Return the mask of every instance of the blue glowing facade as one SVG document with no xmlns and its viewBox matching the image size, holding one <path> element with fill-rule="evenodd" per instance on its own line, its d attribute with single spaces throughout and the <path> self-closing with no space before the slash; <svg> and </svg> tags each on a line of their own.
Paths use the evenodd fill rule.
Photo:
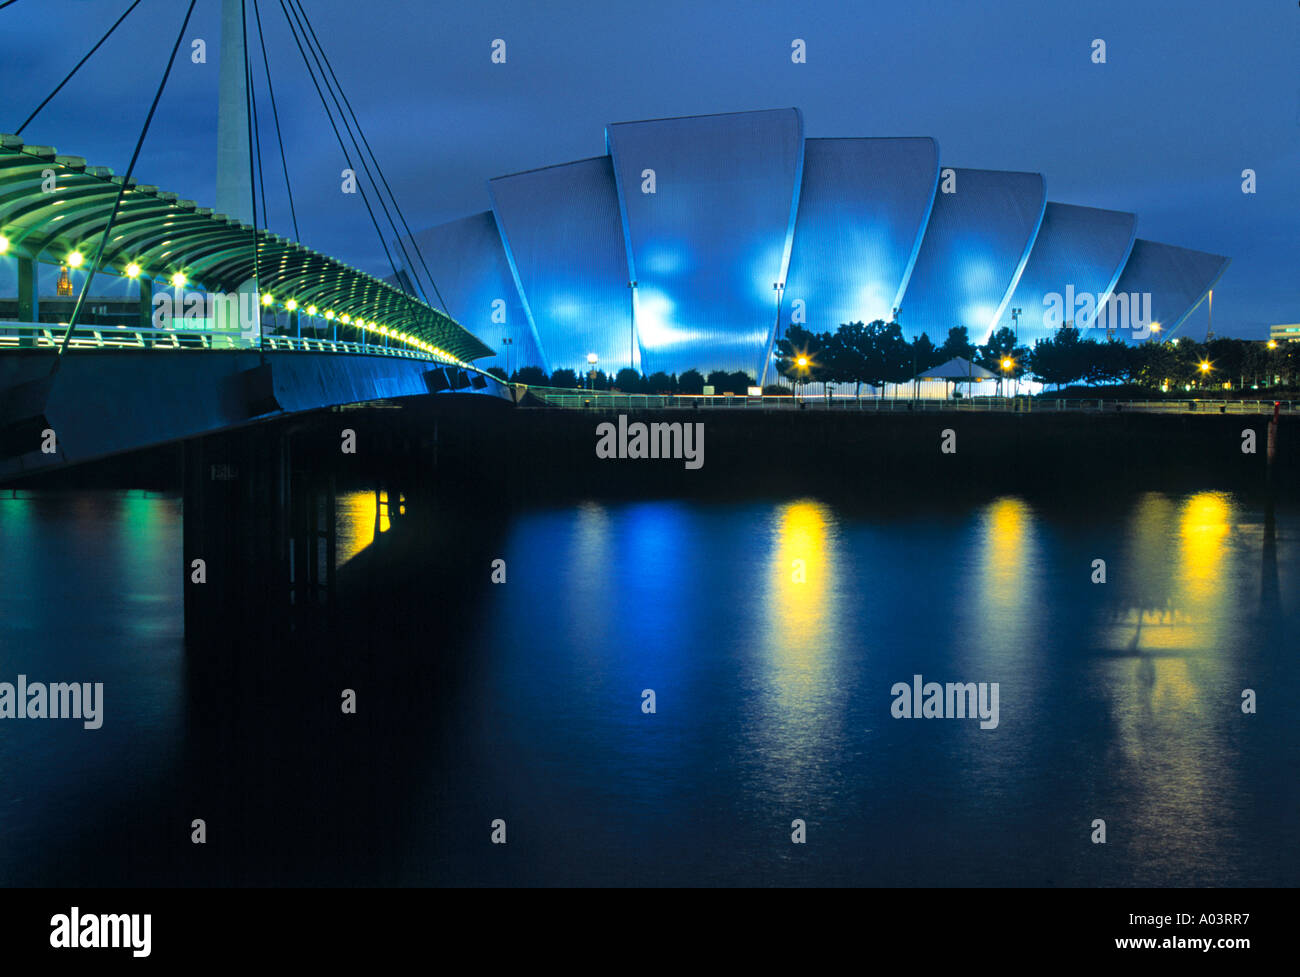
<svg viewBox="0 0 1300 977">
<path fill-rule="evenodd" d="M 842 322 L 890 319 L 905 293 L 930 215 L 938 180 L 938 145 L 930 138 L 866 138 L 862 139 L 807 139 L 794 245 L 784 295 L 784 322 L 795 322 L 814 332 L 834 332 Z"/>
<path fill-rule="evenodd" d="M 415 235 L 421 254 L 446 304 L 448 314 L 498 353 L 495 357 L 478 361 L 476 365 L 483 369 L 498 365 L 512 370 L 521 365 L 546 366 L 544 354 L 524 311 L 493 214 L 489 211 L 446 223 Z M 508 354 L 503 338 L 511 339 Z"/>
<path fill-rule="evenodd" d="M 626 364 L 633 348 L 631 308 L 622 225 L 614 175 L 609 156 L 591 159 L 490 180 L 493 207 L 524 311 L 549 361 L 562 368 L 584 364 L 589 353 L 597 354 L 599 364 Z"/>
<path fill-rule="evenodd" d="M 777 323 L 774 285 L 783 281 L 788 264 L 803 160 L 802 120 L 796 109 L 614 124 L 608 127 L 607 139 L 620 192 L 630 281 L 634 281 L 636 326 L 643 371 L 681 372 L 700 365 L 700 350 L 709 349 L 709 363 L 721 369 L 759 373 Z"/>
<path fill-rule="evenodd" d="M 1167 336 L 1197 306 L 1227 267 L 1227 258 L 1136 239 L 1135 215 L 1048 201 L 1041 174 L 941 167 L 936 141 L 924 137 L 806 139 L 796 108 L 611 124 L 606 129 L 606 155 L 490 180 L 491 210 L 426 231 L 416 237 L 452 316 L 499 354 L 482 365 L 505 365 L 503 337 L 511 338 L 510 365 L 584 371 L 592 353 L 599 369 L 612 373 L 630 365 L 642 373 L 726 370 L 762 377 L 776 337 L 793 323 L 816 332 L 832 332 L 842 323 L 896 317 L 909 339 L 925 333 L 938 345 L 958 325 L 978 344 L 1000 326 L 1017 327 L 1022 345 L 1054 332 L 1059 320 L 1104 329 L 1097 301 L 1140 294 Z"/>
<path fill-rule="evenodd" d="M 1013 293 L 995 327 L 1015 328 L 1022 345 L 1031 346 L 1035 340 L 1052 336 L 1062 325 L 1072 322 L 1076 329 L 1090 328 L 1098 306 L 1104 304 L 1114 288 L 1136 239 L 1136 215 L 1129 213 L 1048 202 L 1031 253 Z M 1012 318 L 1014 309 L 1022 310 L 1019 316 Z"/>
<path fill-rule="evenodd" d="M 1041 174 L 953 168 L 945 167 L 940 174 L 939 189 L 898 320 L 909 338 L 925 333 L 936 343 L 942 343 L 951 327 L 964 326 L 972 343 L 983 343 L 991 332 L 1020 276 L 1037 235 L 1046 203 L 1045 182 Z"/>
<path fill-rule="evenodd" d="M 1167 335 L 1175 331 L 1198 306 L 1225 271 L 1231 259 L 1221 256 L 1140 239 L 1134 242 L 1132 251 L 1114 290 L 1117 296 L 1122 294 L 1130 297 L 1130 308 L 1133 296 L 1151 295 L 1151 317 Z"/>
</svg>

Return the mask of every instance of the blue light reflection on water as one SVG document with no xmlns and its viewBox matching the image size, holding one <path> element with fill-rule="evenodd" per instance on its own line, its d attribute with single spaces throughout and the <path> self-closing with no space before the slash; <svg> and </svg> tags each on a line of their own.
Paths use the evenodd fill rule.
<svg viewBox="0 0 1300 977">
<path fill-rule="evenodd" d="M 314 871 L 311 880 L 420 883 L 778 883 L 1116 885 L 1294 884 L 1297 876 L 1296 770 L 1300 740 L 1285 708 L 1300 692 L 1294 653 L 1300 516 L 1280 512 L 1271 549 L 1260 511 L 1229 493 L 1177 495 L 1142 493 L 1093 513 L 1007 496 L 976 505 L 855 512 L 811 498 L 723 505 L 669 501 L 579 504 L 517 515 L 503 538 L 509 583 L 483 590 L 473 638 L 438 651 L 463 660 L 462 680 L 391 693 L 411 699 L 397 739 L 371 743 L 390 773 L 366 804 L 408 809 L 415 829 L 382 837 L 353 837 L 354 797 L 322 789 L 315 815 L 351 855 L 347 877 Z M 204 771 L 185 769 L 186 720 L 195 720 L 180 638 L 178 502 L 82 494 L 0 501 L 1 682 L 18 674 L 106 681 L 107 723 L 95 734 L 63 723 L 5 723 L 0 740 L 0 824 L 8 841 L 0 857 L 0 880 L 207 881 L 205 869 L 171 867 L 137 823 L 178 817 Z M 1000 722 L 892 719 L 890 687 L 919 673 L 926 681 L 999 682 Z M 126 834 L 125 852 L 100 851 L 69 868 L 65 836 L 86 818 Z M 232 807 L 227 831 L 285 830 L 274 789 Z M 330 742 L 307 734 L 261 762 L 299 767 Z M 337 857 L 290 834 L 272 839 L 294 866 Z M 488 845 L 488 822 L 500 816 L 510 825 L 506 849 Z M 1257 689 L 1261 713 L 1245 717 L 1239 705 L 1241 689 Z M 1093 819 L 1107 821 L 1108 845 L 1089 843 Z M 790 844 L 793 819 L 807 822 L 808 845 Z M 1106 559 L 1107 583 L 1091 583 L 1096 558 Z M 369 857 L 396 870 L 364 877 Z M 248 865 L 232 881 L 267 881 Z M 645 689 L 655 690 L 656 713 L 642 711 Z"/>
</svg>

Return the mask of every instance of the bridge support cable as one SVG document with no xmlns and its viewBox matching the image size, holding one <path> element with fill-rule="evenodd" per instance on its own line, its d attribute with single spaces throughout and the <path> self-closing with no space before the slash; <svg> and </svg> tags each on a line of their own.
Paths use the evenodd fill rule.
<svg viewBox="0 0 1300 977">
<path fill-rule="evenodd" d="M 417 256 L 433 291 L 444 311 L 448 310 L 415 238 L 377 158 L 366 137 L 356 113 L 347 97 L 327 55 L 308 18 L 301 0 L 296 0 L 303 20 L 314 41 L 344 103 L 356 124 L 357 133 L 374 163 L 378 174 Z"/>
<path fill-rule="evenodd" d="M 285 5 L 285 0 L 279 0 L 281 6 L 284 11 L 296 44 L 326 113 L 328 119 L 338 141 L 346 162 L 351 167 L 348 151 L 339 132 L 306 53 L 299 38 L 291 17 Z M 388 248 L 382 231 L 362 185 L 358 183 L 359 193 L 370 217 L 375 230 L 380 239 L 381 246 L 400 287 L 402 278 L 398 273 L 396 265 Z"/>
<path fill-rule="evenodd" d="M 134 0 L 126 10 L 90 50 L 73 68 L 54 89 L 31 113 L 15 131 L 13 135 L 21 135 L 26 127 L 74 76 L 80 69 L 108 39 L 126 18 L 139 4 L 141 0 Z M 0 5 L 1 10 L 17 0 L 9 0 L 5 3 Z"/>
<path fill-rule="evenodd" d="M 172 49 L 164 72 L 146 117 L 126 171 L 122 179 L 112 208 L 99 243 L 94 260 L 83 284 L 61 342 L 51 370 L 51 377 L 56 374 L 68 347 L 93 281 L 101 266 L 107 244 L 124 196 L 130 186 L 134 169 L 171 72 L 178 51 L 197 1 L 191 0 Z"/>
<path fill-rule="evenodd" d="M 278 113 L 261 19 L 258 0 L 254 0 L 253 5 L 267 82 L 268 91 L 282 164 L 291 219 L 294 231 L 294 240 L 301 241 L 292 194 L 291 183 L 287 168 L 287 157 L 284 151 L 282 133 L 278 117 Z"/>
<path fill-rule="evenodd" d="M 303 32 L 303 39 L 316 62 L 322 80 L 333 101 L 341 121 L 375 193 L 408 268 L 412 270 L 412 282 L 423 292 L 423 286 L 414 272 L 414 266 L 402 240 L 401 236 L 384 200 L 383 196 L 366 160 L 366 156 L 353 132 L 340 101 L 341 88 L 337 95 L 326 74 L 326 70 L 323 64 L 323 50 L 318 54 L 308 34 L 310 27 L 306 20 L 306 16 L 299 3 L 298 8 L 301 13 Z M 426 293 L 422 297 L 426 304 L 430 304 Z M 290 10 L 294 9 L 293 0 L 289 0 Z M 394 269 L 395 277 L 398 272 Z"/>
</svg>

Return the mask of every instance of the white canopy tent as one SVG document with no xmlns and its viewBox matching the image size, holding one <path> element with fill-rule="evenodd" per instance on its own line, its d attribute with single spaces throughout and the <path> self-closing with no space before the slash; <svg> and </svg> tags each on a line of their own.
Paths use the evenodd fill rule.
<svg viewBox="0 0 1300 977">
<path fill-rule="evenodd" d="M 920 374 L 918 380 L 943 380 L 967 385 L 967 396 L 971 395 L 970 384 L 998 380 L 997 374 L 962 357 L 956 357 L 944 363 Z"/>
</svg>

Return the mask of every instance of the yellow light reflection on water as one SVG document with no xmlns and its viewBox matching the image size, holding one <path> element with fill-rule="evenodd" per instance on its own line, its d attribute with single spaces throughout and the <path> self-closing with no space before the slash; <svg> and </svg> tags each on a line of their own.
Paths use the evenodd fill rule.
<svg viewBox="0 0 1300 977">
<path fill-rule="evenodd" d="M 1113 776 L 1123 783 L 1130 808 L 1125 817 L 1134 824 L 1131 847 L 1140 864 L 1160 873 L 1194 871 L 1199 845 L 1221 827 L 1215 812 L 1221 810 L 1221 798 L 1234 792 L 1234 767 L 1214 719 L 1220 707 L 1213 702 L 1215 690 L 1222 688 L 1233 647 L 1222 639 L 1233 618 L 1236 585 L 1233 550 L 1237 512 L 1230 495 L 1209 491 L 1192 494 L 1178 503 L 1156 492 L 1139 497 L 1128 526 L 1124 558 L 1106 586 L 1123 585 L 1112 621 L 1102 632 L 1102 644 L 1120 656 L 1099 658 L 1094 681 L 1106 692 L 1120 764 L 1112 764 Z"/>
<path fill-rule="evenodd" d="M 765 581 L 764 605 L 767 609 L 757 693 L 746 711 L 746 734 L 750 742 L 749 755 L 758 759 L 756 788 L 792 796 L 836 754 L 843 737 L 842 723 L 848 691 L 836 681 L 836 665 L 840 656 L 837 600 L 840 590 L 837 574 L 838 530 L 831 509 L 814 500 L 800 500 L 781 505 L 775 511 Z"/>
<path fill-rule="evenodd" d="M 336 500 L 336 565 L 341 566 L 353 558 L 374 541 L 377 515 L 379 516 L 379 532 L 386 532 L 390 525 L 389 517 L 379 509 L 376 493 L 372 490 L 345 492 Z"/>
<path fill-rule="evenodd" d="M 1223 492 L 1201 492 L 1190 497 L 1184 504 L 1180 513 L 1179 535 L 1180 549 L 1178 565 L 1185 599 L 1194 605 L 1221 604 L 1224 565 L 1234 512 L 1230 499 Z"/>
<path fill-rule="evenodd" d="M 975 624 L 977 635 L 976 642 L 981 649 L 998 651 L 999 655 L 1028 649 L 1034 639 L 1032 632 L 1043 621 L 1043 610 L 1038 604 L 1038 559 L 1035 517 L 1029 505 L 1019 497 L 1007 496 L 994 500 L 983 511 L 976 541 L 980 548 L 981 558 L 978 571 L 978 586 L 975 591 L 978 602 Z"/>
<path fill-rule="evenodd" d="M 829 564 L 827 549 L 827 529 L 831 513 L 818 502 L 800 501 L 783 506 L 778 510 L 775 543 L 769 577 L 771 620 L 770 629 L 787 649 L 785 657 L 808 658 L 811 642 L 803 638 L 826 638 L 827 625 Z"/>
<path fill-rule="evenodd" d="M 1115 615 L 1114 628 L 1104 642 L 1114 649 L 1164 651 L 1204 648 L 1216 643 L 1234 595 L 1235 582 L 1231 567 L 1232 545 L 1237 514 L 1232 499 L 1225 493 L 1209 491 L 1191 494 L 1178 505 L 1160 493 L 1147 493 L 1139 499 L 1129 524 L 1123 566 L 1123 597 Z"/>
</svg>

